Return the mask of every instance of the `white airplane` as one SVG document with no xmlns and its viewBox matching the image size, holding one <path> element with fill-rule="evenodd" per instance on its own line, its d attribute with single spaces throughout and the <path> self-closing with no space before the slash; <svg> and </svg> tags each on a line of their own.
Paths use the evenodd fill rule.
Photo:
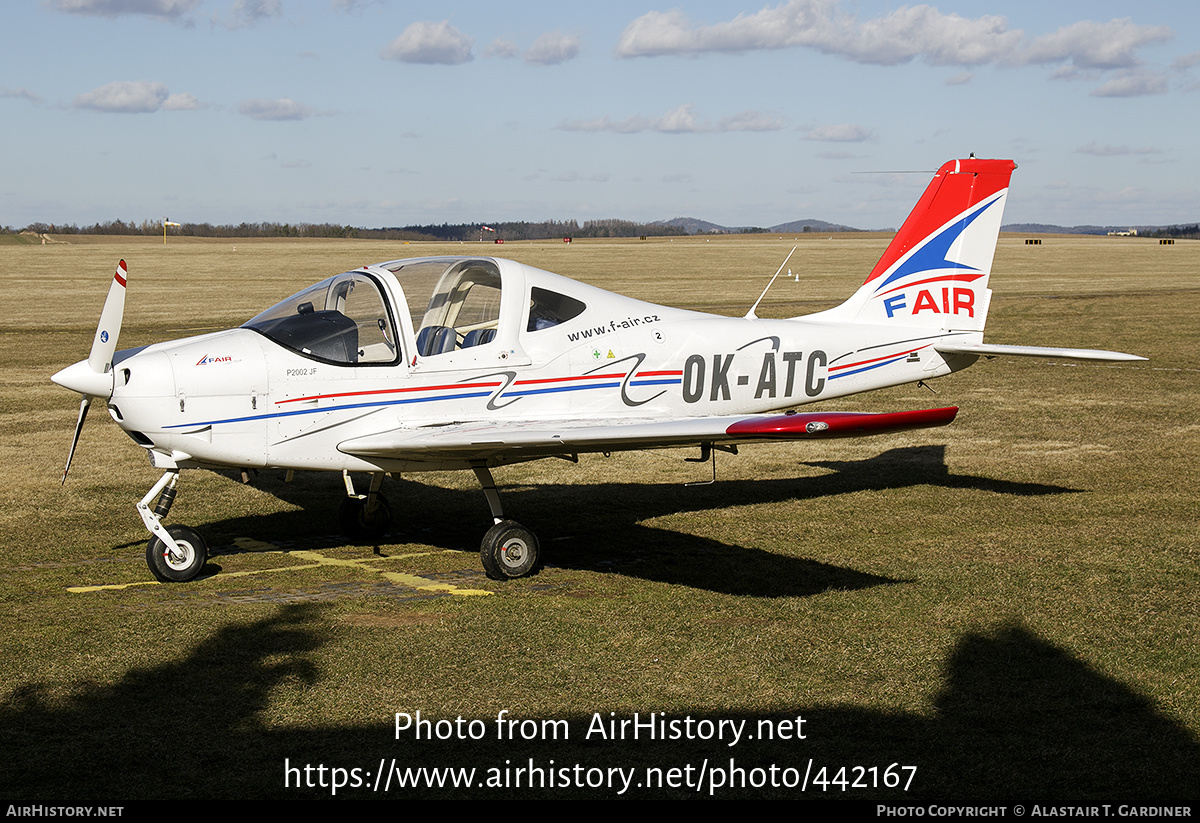
<svg viewBox="0 0 1200 823">
<path fill-rule="evenodd" d="M 1145 359 L 1117 352 L 985 344 L 982 335 L 992 294 L 987 287 L 1013 161 L 969 158 L 944 164 L 862 286 L 846 302 L 829 310 L 793 319 L 732 318 L 676 309 L 627 298 L 509 260 L 471 256 L 396 260 L 341 273 L 293 295 L 235 329 L 117 352 L 128 270 L 122 260 L 113 279 L 89 357 L 53 375 L 54 382 L 83 395 L 64 481 L 92 398 L 104 399 L 111 416 L 165 473 L 136 506 L 151 536 L 146 555 L 151 572 L 162 581 L 188 581 L 200 575 L 208 555 L 205 542 L 191 527 L 164 526 L 181 468 L 234 468 L 342 471 L 345 481 L 342 524 L 359 537 L 383 535 L 392 518 L 380 488 L 386 474 L 470 468 L 479 479 L 494 521 L 481 544 L 482 567 L 493 580 L 534 574 L 540 563 L 539 541 L 531 531 L 505 516 L 491 472 L 493 467 L 550 457 L 576 459 L 578 453 L 699 446 L 701 459 L 750 441 L 851 437 L 949 424 L 956 407 L 877 414 L 793 410 L 818 401 L 947 375 L 971 365 L 981 356 L 1016 355 L 1122 361 Z M 370 474 L 367 493 L 355 492 L 351 472 Z"/>
</svg>

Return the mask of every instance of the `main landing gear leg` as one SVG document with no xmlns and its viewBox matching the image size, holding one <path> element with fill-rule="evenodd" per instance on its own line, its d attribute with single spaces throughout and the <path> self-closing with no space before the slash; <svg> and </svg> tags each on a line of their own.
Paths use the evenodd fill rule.
<svg viewBox="0 0 1200 823">
<path fill-rule="evenodd" d="M 392 517 L 387 501 L 380 491 L 385 476 L 384 472 L 372 472 L 368 493 L 364 495 L 355 493 L 353 482 L 348 471 L 342 471 L 347 495 L 342 504 L 339 519 L 344 534 L 355 541 L 375 541 L 382 537 L 391 527 Z"/>
<path fill-rule="evenodd" d="M 166 472 L 137 505 L 137 509 L 146 527 L 153 535 L 147 546 L 146 559 L 150 570 L 159 581 L 166 582 L 187 582 L 197 577 L 202 571 L 208 556 L 207 545 L 197 532 L 190 528 L 182 525 L 163 526 L 161 519 L 167 516 L 175 498 L 178 478 L 178 468 Z M 150 510 L 150 502 L 157 494 L 158 500 L 154 509 Z"/>
<path fill-rule="evenodd" d="M 488 577 L 495 580 L 504 580 L 534 575 L 540 567 L 540 550 L 536 536 L 528 529 L 516 522 L 505 518 L 496 485 L 488 467 L 481 466 L 473 468 L 487 500 L 494 524 L 485 535 L 481 544 L 481 561 Z"/>
</svg>

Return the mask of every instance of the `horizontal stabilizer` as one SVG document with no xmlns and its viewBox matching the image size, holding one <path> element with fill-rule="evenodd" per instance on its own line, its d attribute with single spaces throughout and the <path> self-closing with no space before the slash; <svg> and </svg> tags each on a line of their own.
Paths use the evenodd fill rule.
<svg viewBox="0 0 1200 823">
<path fill-rule="evenodd" d="M 936 350 L 944 354 L 953 354 L 957 353 L 990 356 L 1006 355 L 1015 356 L 1057 358 L 1064 358 L 1113 362 L 1134 361 L 1142 361 L 1148 358 L 1126 353 L 1102 350 L 1044 347 L 980 344 L 964 344 L 940 343 L 935 345 Z"/>
</svg>

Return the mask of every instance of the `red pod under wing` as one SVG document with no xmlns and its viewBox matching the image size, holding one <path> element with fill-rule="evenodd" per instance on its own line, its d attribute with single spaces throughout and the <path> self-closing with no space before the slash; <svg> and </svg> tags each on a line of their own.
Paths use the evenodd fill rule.
<svg viewBox="0 0 1200 823">
<path fill-rule="evenodd" d="M 946 425 L 953 421 L 958 411 L 956 406 L 936 409 L 881 413 L 830 412 L 822 413 L 812 412 L 749 418 L 735 422 L 726 429 L 726 434 L 751 438 L 774 439 L 855 437 Z"/>
</svg>

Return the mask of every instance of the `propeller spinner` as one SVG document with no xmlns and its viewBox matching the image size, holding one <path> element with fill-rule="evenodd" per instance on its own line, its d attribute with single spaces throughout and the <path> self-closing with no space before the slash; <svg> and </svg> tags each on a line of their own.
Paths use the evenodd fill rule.
<svg viewBox="0 0 1200 823">
<path fill-rule="evenodd" d="M 82 395 L 76 427 L 62 478 L 62 484 L 66 480 L 87 414 L 93 397 L 99 397 L 106 400 L 112 396 L 114 384 L 113 380 L 112 363 L 122 323 L 126 291 L 127 265 L 122 259 L 118 265 L 101 313 L 96 334 L 87 360 L 78 362 L 58 372 L 51 378 L 55 383 Z"/>
</svg>

